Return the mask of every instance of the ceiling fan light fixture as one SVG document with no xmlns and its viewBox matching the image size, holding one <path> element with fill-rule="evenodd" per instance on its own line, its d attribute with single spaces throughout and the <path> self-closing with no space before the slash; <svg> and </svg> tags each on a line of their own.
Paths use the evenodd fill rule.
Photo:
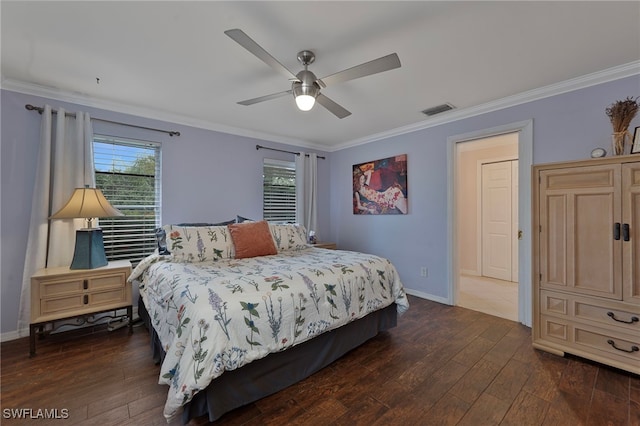
<svg viewBox="0 0 640 426">
<path fill-rule="evenodd" d="M 296 102 L 298 109 L 302 111 L 308 111 L 312 109 L 315 104 L 315 100 L 319 92 L 319 88 L 315 82 L 310 85 L 297 81 L 292 83 L 292 92 Z"/>
<path fill-rule="evenodd" d="M 295 98 L 298 109 L 302 111 L 308 111 L 312 109 L 315 103 L 315 99 L 313 96 L 307 95 L 300 95 Z"/>
</svg>

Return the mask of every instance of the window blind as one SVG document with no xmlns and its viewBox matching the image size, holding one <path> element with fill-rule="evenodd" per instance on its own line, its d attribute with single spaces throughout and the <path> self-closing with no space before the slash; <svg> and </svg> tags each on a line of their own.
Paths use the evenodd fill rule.
<svg viewBox="0 0 640 426">
<path fill-rule="evenodd" d="M 263 169 L 263 218 L 268 221 L 273 222 L 296 222 L 296 178 L 295 163 L 269 159 L 265 159 Z"/>
<path fill-rule="evenodd" d="M 123 217 L 104 218 L 99 221 L 103 234 L 106 255 L 108 260 L 126 259 L 135 264 L 156 249 L 155 227 L 159 226 L 161 201 L 160 143 L 136 141 L 96 135 L 93 142 L 96 185 L 114 207 L 124 213 Z"/>
</svg>

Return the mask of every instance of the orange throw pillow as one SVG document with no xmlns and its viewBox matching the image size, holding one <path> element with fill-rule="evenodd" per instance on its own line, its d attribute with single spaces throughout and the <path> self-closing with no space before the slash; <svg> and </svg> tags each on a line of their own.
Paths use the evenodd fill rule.
<svg viewBox="0 0 640 426">
<path fill-rule="evenodd" d="M 229 230 L 235 247 L 235 258 L 248 258 L 252 257 L 277 254 L 277 250 L 268 224 L 265 220 L 257 222 L 246 222 L 228 225 Z"/>
</svg>

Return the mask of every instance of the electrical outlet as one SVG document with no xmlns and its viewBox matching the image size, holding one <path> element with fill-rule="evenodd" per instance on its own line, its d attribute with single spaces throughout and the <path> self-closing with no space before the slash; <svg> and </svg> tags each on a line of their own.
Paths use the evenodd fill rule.
<svg viewBox="0 0 640 426">
<path fill-rule="evenodd" d="M 427 267 L 421 267 L 420 272 L 421 277 L 427 277 L 428 275 L 428 271 Z"/>
</svg>

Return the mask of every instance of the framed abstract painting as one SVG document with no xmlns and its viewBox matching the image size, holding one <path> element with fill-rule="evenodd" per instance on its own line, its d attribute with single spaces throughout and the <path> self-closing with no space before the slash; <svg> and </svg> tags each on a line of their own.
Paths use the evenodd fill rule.
<svg viewBox="0 0 640 426">
<path fill-rule="evenodd" d="M 354 165 L 353 170 L 353 213 L 358 215 L 401 214 L 407 214 L 408 210 L 407 173 L 407 154 L 396 156 Z"/>
</svg>

